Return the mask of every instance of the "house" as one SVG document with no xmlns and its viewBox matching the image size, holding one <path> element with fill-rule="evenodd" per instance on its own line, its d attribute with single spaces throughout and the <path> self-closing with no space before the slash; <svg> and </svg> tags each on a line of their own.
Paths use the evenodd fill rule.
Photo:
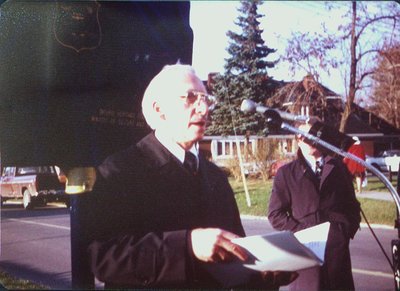
<svg viewBox="0 0 400 291">
<path fill-rule="evenodd" d="M 262 148 L 267 143 L 274 142 L 274 147 L 275 153 L 271 153 L 271 159 L 275 159 L 279 156 L 282 157 L 294 155 L 297 150 L 297 146 L 294 142 L 294 135 L 290 134 L 283 135 L 270 135 L 266 137 L 253 135 L 249 136 L 205 136 L 199 144 L 200 150 L 205 156 L 216 164 L 221 167 L 226 167 L 231 160 L 238 156 L 239 151 L 243 157 L 245 163 L 249 163 L 252 161 L 252 157 L 260 151 L 269 149 Z M 265 156 L 269 155 L 265 152 Z"/>
<path fill-rule="evenodd" d="M 275 83 L 273 95 L 264 102 L 266 106 L 297 114 L 317 116 L 325 123 L 335 128 L 339 127 L 341 115 L 344 107 L 344 103 L 341 96 L 316 81 L 311 75 L 307 75 L 300 82 L 287 82 L 270 80 Z M 354 110 L 349 117 L 344 131 L 347 135 L 359 137 L 366 151 L 366 154 L 373 156 L 382 150 L 400 148 L 400 129 L 395 128 L 379 117 L 359 106 L 354 103 Z M 234 148 L 235 137 L 226 137 L 217 136 L 213 137 L 205 137 L 202 147 L 214 161 L 224 160 L 229 156 L 231 156 Z M 284 144 L 293 144 L 294 135 L 281 132 L 282 133 L 266 138 L 279 140 L 279 148 L 282 155 L 286 154 Z M 207 88 L 212 89 L 213 79 L 214 74 L 210 74 L 206 83 Z M 259 139 L 259 137 L 250 137 L 249 142 L 253 148 Z M 243 143 L 246 137 L 238 137 Z M 293 154 L 293 149 L 288 151 Z"/>
<path fill-rule="evenodd" d="M 396 128 L 381 118 L 361 107 L 353 103 L 354 111 L 349 117 L 345 129 L 345 133 L 352 136 L 358 136 L 364 147 L 367 155 L 371 156 L 375 156 L 382 151 L 390 149 L 400 149 L 400 129 Z"/>
</svg>

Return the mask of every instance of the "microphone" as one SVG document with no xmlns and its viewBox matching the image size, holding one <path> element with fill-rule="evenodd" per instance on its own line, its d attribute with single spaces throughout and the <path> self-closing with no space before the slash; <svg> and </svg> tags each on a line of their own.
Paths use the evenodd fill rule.
<svg viewBox="0 0 400 291">
<path fill-rule="evenodd" d="M 263 114 L 266 110 L 270 109 L 269 108 L 262 106 L 258 104 L 253 101 L 246 99 L 242 101 L 241 107 L 241 111 L 251 113 L 257 112 Z"/>
<path fill-rule="evenodd" d="M 271 108 L 261 105 L 255 102 L 248 99 L 246 99 L 242 101 L 241 108 L 240 108 L 242 112 L 251 113 L 258 113 L 263 114 L 270 113 L 271 110 L 277 112 L 280 116 L 283 119 L 293 121 L 307 122 L 310 118 L 309 116 L 297 115 Z"/>
<path fill-rule="evenodd" d="M 304 134 L 296 128 L 289 125 L 282 121 L 283 119 L 291 121 L 297 121 L 303 123 L 308 123 L 312 125 L 308 133 L 310 138 L 306 138 L 310 143 L 318 148 L 321 152 L 326 153 L 326 149 L 318 144 L 318 141 L 321 140 L 342 149 L 346 151 L 354 142 L 352 138 L 332 127 L 319 121 L 315 116 L 311 116 L 297 115 L 266 107 L 258 104 L 250 100 L 244 99 L 241 105 L 241 111 L 252 113 L 255 112 L 263 114 L 265 118 L 267 127 L 269 132 L 277 132 L 281 129 L 286 129 L 296 134 L 300 134 L 304 136 Z"/>
</svg>

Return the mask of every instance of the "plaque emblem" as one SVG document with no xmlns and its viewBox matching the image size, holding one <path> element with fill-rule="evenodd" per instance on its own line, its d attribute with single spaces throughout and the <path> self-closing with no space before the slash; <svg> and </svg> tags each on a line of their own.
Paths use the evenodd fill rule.
<svg viewBox="0 0 400 291">
<path fill-rule="evenodd" d="M 72 49 L 78 53 L 79 53 L 85 50 L 94 50 L 100 46 L 102 39 L 102 35 L 101 26 L 99 20 L 99 14 L 100 4 L 96 1 L 86 1 L 82 2 L 76 1 L 72 2 L 57 2 L 55 10 L 53 31 L 56 41 L 65 47 Z"/>
</svg>

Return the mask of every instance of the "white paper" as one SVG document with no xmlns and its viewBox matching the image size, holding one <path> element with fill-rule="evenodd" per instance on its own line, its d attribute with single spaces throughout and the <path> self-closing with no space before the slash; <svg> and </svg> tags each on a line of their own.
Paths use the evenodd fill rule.
<svg viewBox="0 0 400 291">
<path fill-rule="evenodd" d="M 244 265 L 248 268 L 261 271 L 295 271 L 321 265 L 323 264 L 324 255 L 329 228 L 328 222 L 298 232 L 295 234 L 289 231 L 272 232 L 271 234 L 251 236 L 243 238 L 234 239 L 233 242 L 241 246 L 247 250 L 255 257 L 255 261 Z"/>
<path fill-rule="evenodd" d="M 324 261 L 324 257 L 326 245 L 327 240 L 330 226 L 330 222 L 326 222 L 294 233 L 295 237 L 304 245 L 308 247 L 321 261 Z"/>
<path fill-rule="evenodd" d="M 245 263 L 237 261 L 236 262 L 215 264 L 215 263 L 204 263 L 202 267 L 206 270 L 226 288 L 230 288 L 241 284 L 248 281 L 253 271 L 296 271 L 322 265 L 323 263 L 325 250 L 330 224 L 328 222 L 294 233 L 287 231 L 283 231 L 275 232 L 263 235 L 258 235 L 235 239 L 231 241 L 246 249 L 253 258 Z"/>
</svg>

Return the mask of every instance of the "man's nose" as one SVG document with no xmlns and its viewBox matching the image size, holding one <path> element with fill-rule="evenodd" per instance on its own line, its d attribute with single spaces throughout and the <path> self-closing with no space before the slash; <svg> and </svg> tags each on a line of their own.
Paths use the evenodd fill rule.
<svg viewBox="0 0 400 291">
<path fill-rule="evenodd" d="M 204 115 L 208 114 L 209 108 L 207 101 L 203 98 L 199 98 L 195 103 L 195 107 L 196 113 L 200 113 Z"/>
</svg>

